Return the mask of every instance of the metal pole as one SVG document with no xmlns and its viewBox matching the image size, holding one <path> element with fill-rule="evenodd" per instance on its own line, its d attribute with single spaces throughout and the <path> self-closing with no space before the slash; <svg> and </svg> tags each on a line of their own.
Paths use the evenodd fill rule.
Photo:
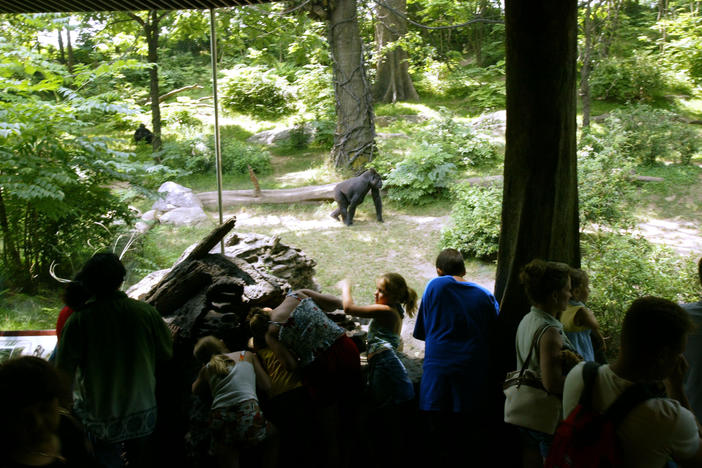
<svg viewBox="0 0 702 468">
<path fill-rule="evenodd" d="M 218 115 L 218 102 L 217 79 L 217 47 L 216 42 L 217 38 L 215 29 L 216 21 L 214 8 L 210 8 L 210 34 L 211 56 L 212 83 L 213 91 L 214 119 L 214 131 L 215 147 L 216 165 L 217 183 L 218 201 L 219 223 L 221 226 L 223 223 L 222 192 L 222 165 L 219 122 Z M 221 253 L 224 254 L 224 241 L 221 239 L 220 244 Z"/>
</svg>

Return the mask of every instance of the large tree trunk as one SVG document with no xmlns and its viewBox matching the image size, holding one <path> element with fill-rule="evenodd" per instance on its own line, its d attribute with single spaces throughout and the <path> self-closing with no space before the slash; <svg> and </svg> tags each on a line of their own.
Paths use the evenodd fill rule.
<svg viewBox="0 0 702 468">
<path fill-rule="evenodd" d="M 581 55 L 582 66 L 580 76 L 580 93 L 582 112 L 582 128 L 589 128 L 590 122 L 590 107 L 591 99 L 590 94 L 589 77 L 591 72 L 592 58 L 592 50 L 593 36 L 594 32 L 591 6 L 592 0 L 587 0 L 583 26 L 584 38 L 584 43 Z"/>
<path fill-rule="evenodd" d="M 378 4 L 375 9 L 376 14 L 375 35 L 378 54 L 383 56 L 378 60 L 376 71 L 376 82 L 374 88 L 374 96 L 376 101 L 393 103 L 398 101 L 417 100 L 418 96 L 408 72 L 408 53 L 398 46 L 386 52 L 386 48 L 406 34 L 407 30 L 407 23 L 405 18 L 399 16 L 392 11 Z M 399 12 L 406 12 L 406 0 L 386 0 L 388 6 Z"/>
<path fill-rule="evenodd" d="M 62 31 L 63 30 L 59 29 L 57 30 L 58 36 L 58 42 L 60 53 L 60 59 L 61 63 L 66 64 L 65 50 L 64 47 L 62 35 Z"/>
<path fill-rule="evenodd" d="M 146 36 L 148 47 L 148 61 L 154 65 L 149 69 L 150 83 L 150 96 L 151 104 L 153 133 L 152 144 L 153 151 L 156 152 L 160 150 L 162 144 L 161 137 L 161 121 L 159 95 L 158 58 L 158 50 L 159 26 L 160 18 L 157 11 L 153 10 L 149 12 L 149 20 L 144 27 L 144 31 Z"/>
<path fill-rule="evenodd" d="M 507 119 L 503 209 L 495 293 L 501 304 L 500 321 L 506 338 L 502 346 L 506 368 L 514 368 L 514 334 L 519 321 L 528 311 L 530 306 L 518 277 L 522 267 L 535 257 L 564 262 L 576 268 L 580 262 L 576 151 L 576 72 L 577 0 L 543 0 L 536 2 L 506 0 Z"/>
<path fill-rule="evenodd" d="M 375 157 L 375 127 L 371 91 L 366 75 L 357 14 L 356 0 L 338 0 L 331 4 L 328 13 L 328 38 L 333 64 L 333 70 L 337 120 L 337 124 L 331 157 L 336 168 L 359 168 Z"/>
<path fill-rule="evenodd" d="M 74 59 L 73 50 L 71 42 L 70 30 L 67 26 L 66 31 L 67 45 L 66 43 L 67 51 L 67 68 L 68 72 L 72 74 L 73 72 Z"/>
</svg>

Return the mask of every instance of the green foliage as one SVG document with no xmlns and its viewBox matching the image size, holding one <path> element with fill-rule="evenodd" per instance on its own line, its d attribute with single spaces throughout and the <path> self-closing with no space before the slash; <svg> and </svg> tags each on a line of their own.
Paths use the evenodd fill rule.
<svg viewBox="0 0 702 468">
<path fill-rule="evenodd" d="M 502 189 L 499 185 L 480 186 L 465 184 L 461 184 L 452 189 L 455 200 L 451 214 L 452 221 L 451 225 L 442 231 L 441 248 L 455 248 L 459 250 L 467 257 L 474 257 L 486 260 L 492 260 L 496 259 L 499 241 L 502 205 Z"/>
<path fill-rule="evenodd" d="M 702 85 L 702 36 L 699 32 L 702 28 L 702 16 L 683 10 L 661 22 L 666 29 L 667 35 L 665 42 L 661 37 L 660 43 L 662 50 L 660 60 L 665 67 L 682 74 L 697 85 Z"/>
<path fill-rule="evenodd" d="M 222 94 L 221 101 L 224 108 L 233 111 L 265 119 L 281 117 L 293 111 L 289 86 L 286 81 L 272 70 L 268 70 L 260 66 L 253 66 L 237 65 L 232 69 L 223 72 L 226 77 L 222 85 Z"/>
<path fill-rule="evenodd" d="M 194 174 L 214 173 L 216 165 L 213 136 L 209 135 L 178 141 L 166 141 L 161 152 L 164 164 L 174 168 L 181 169 Z M 233 138 L 221 140 L 222 164 L 222 174 L 248 174 L 248 165 L 258 174 L 264 174 L 271 171 L 271 154 L 257 145 L 249 144 Z"/>
<path fill-rule="evenodd" d="M 699 294 L 695 259 L 682 257 L 667 248 L 656 246 L 642 238 L 624 234 L 598 232 L 594 234 L 585 234 L 581 236 L 581 244 L 583 255 L 582 268 L 590 275 L 591 294 L 587 304 L 595 313 L 605 336 L 609 338 L 610 347 L 619 341 L 613 338 L 618 336 L 625 310 L 634 299 L 647 295 L 660 296 L 674 301 L 687 302 L 699 300 Z"/>
<path fill-rule="evenodd" d="M 664 93 L 665 85 L 661 71 L 656 63 L 649 55 L 638 54 L 631 58 L 621 58 L 613 57 L 602 60 L 594 68 L 590 77 L 590 88 L 592 98 L 619 102 L 642 101 L 650 101 Z"/>
<path fill-rule="evenodd" d="M 634 168 L 633 164 L 627 158 L 622 155 L 619 138 L 623 135 L 609 135 L 604 137 L 591 133 L 584 133 L 579 143 L 580 148 L 578 152 L 578 184 L 580 219 L 581 227 L 593 224 L 612 227 L 632 227 L 634 221 L 630 212 L 629 203 L 633 201 L 634 189 L 631 179 Z"/>
<path fill-rule="evenodd" d="M 417 132 L 418 140 L 425 142 L 438 145 L 442 151 L 455 156 L 454 162 L 460 167 L 479 167 L 496 161 L 498 155 L 496 147 L 487 139 L 476 132 L 471 124 L 454 119 L 446 109 L 441 109 L 442 113 L 441 119 L 432 121 Z"/>
<path fill-rule="evenodd" d="M 392 169 L 388 175 L 384 186 L 388 188 L 388 195 L 390 199 L 398 201 L 404 204 L 417 205 L 425 204 L 436 198 L 445 196 L 456 174 L 456 166 L 453 155 L 446 152 L 437 144 L 421 143 L 418 148 Z"/>
<path fill-rule="evenodd" d="M 126 180 L 140 167 L 130 161 L 130 154 L 116 151 L 110 147 L 110 140 L 85 136 L 80 133 L 90 127 L 97 112 L 103 114 L 114 109 L 111 104 L 81 96 L 62 87 L 62 70 L 44 66 L 41 59 L 23 49 L 10 48 L 0 42 L 0 57 L 4 66 L 0 68 L 0 152 L 0 224 L 3 236 L 2 266 L 14 288 L 30 289 L 37 286 L 33 278 L 47 279 L 50 262 L 67 258 L 73 260 L 89 255 L 92 249 L 109 244 L 117 232 L 114 223 L 130 221 L 130 214 L 126 206 L 106 186 L 115 180 Z M 38 81 L 34 78 L 38 72 L 44 78 Z"/>
<path fill-rule="evenodd" d="M 676 121 L 674 114 L 668 111 L 654 108 L 645 104 L 640 104 L 614 110 L 605 121 L 601 143 L 611 146 L 611 152 L 620 152 L 624 157 L 643 165 L 652 165 L 658 162 L 669 161 L 688 165 L 700 146 L 700 138 L 694 129 L 688 125 Z"/>
<path fill-rule="evenodd" d="M 330 118 L 334 118 L 335 107 L 334 92 L 331 70 L 329 66 L 318 64 L 309 64 L 300 68 L 295 71 L 293 84 L 296 89 L 296 93 L 300 107 L 302 112 L 314 114 L 317 119 Z"/>
<path fill-rule="evenodd" d="M 458 68 L 446 74 L 444 81 L 444 87 L 443 92 L 446 97 L 465 98 L 469 106 L 476 112 L 488 111 L 505 108 L 506 104 L 505 73 L 505 60 L 500 60 L 497 64 L 485 67 L 470 66 Z"/>
</svg>

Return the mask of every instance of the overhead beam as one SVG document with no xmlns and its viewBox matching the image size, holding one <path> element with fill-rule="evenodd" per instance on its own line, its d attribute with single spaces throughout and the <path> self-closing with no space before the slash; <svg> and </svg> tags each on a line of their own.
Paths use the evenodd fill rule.
<svg viewBox="0 0 702 468">
<path fill-rule="evenodd" d="M 155 10 L 180 10 L 197 9 L 204 10 L 249 5 L 253 4 L 270 3 L 270 0 L 30 0 L 0 0 L 0 13 L 21 13 L 74 12 L 107 11 L 132 11 Z"/>
</svg>

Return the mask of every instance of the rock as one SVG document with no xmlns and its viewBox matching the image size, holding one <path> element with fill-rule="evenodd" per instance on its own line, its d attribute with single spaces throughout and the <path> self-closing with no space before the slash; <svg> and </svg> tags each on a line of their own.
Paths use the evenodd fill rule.
<svg viewBox="0 0 702 468">
<path fill-rule="evenodd" d="M 191 225 L 206 221 L 209 219 L 202 207 L 181 207 L 172 209 L 163 214 L 158 220 L 163 224 L 170 224 L 178 226 L 185 225 Z"/>
<path fill-rule="evenodd" d="M 163 278 L 171 269 L 164 269 L 156 271 L 150 273 L 140 281 L 127 289 L 126 294 L 130 297 L 139 300 L 144 300 L 147 294 L 156 284 L 160 282 Z"/>
<path fill-rule="evenodd" d="M 148 211 L 141 216 L 141 220 L 145 222 L 159 221 L 158 220 L 158 212 L 153 209 Z"/>
<path fill-rule="evenodd" d="M 151 228 L 151 224 L 147 223 L 143 221 L 137 221 L 134 228 L 137 232 L 142 233 L 142 234 L 146 232 Z"/>
<path fill-rule="evenodd" d="M 286 128 L 280 128 L 263 131 L 253 135 L 247 139 L 247 142 L 268 145 L 272 145 L 281 143 L 289 139 L 292 133 L 297 127 L 288 127 Z M 310 139 L 314 138 L 315 128 L 309 123 L 305 123 L 303 127 L 305 135 Z"/>
<path fill-rule="evenodd" d="M 169 211 L 175 208 L 188 208 L 197 207 L 202 208 L 202 204 L 195 194 L 188 188 L 173 182 L 169 181 L 164 183 L 159 187 L 158 192 L 159 194 L 163 194 L 163 198 L 157 201 L 152 205 L 152 209 L 163 212 Z"/>
</svg>

